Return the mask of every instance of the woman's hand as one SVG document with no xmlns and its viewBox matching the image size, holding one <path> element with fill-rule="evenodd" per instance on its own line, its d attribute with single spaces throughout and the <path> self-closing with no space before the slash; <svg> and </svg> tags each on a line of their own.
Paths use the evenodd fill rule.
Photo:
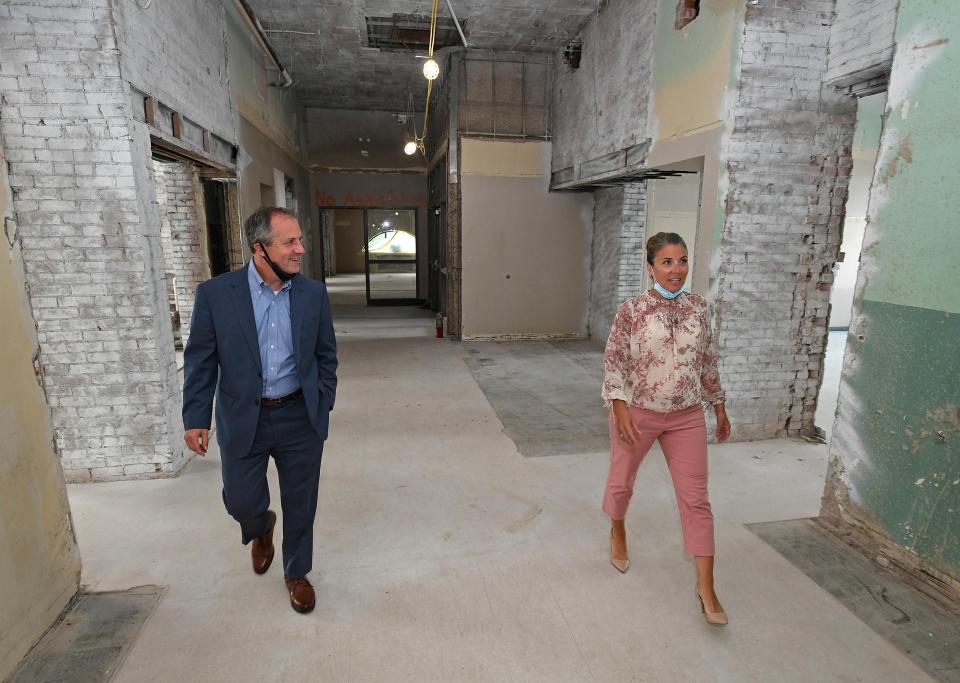
<svg viewBox="0 0 960 683">
<path fill-rule="evenodd" d="M 634 422 L 625 402 L 622 400 L 616 399 L 612 401 L 612 408 L 619 439 L 632 446 L 639 437 L 639 431 Z"/>
<path fill-rule="evenodd" d="M 714 406 L 716 418 L 716 438 L 718 442 L 724 442 L 729 438 L 731 431 L 731 426 L 725 410 L 725 405 L 721 403 Z"/>
</svg>

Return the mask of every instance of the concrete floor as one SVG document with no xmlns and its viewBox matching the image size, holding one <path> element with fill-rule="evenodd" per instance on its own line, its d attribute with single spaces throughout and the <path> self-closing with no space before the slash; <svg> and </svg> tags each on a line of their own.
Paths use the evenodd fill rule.
<svg viewBox="0 0 960 683">
<path fill-rule="evenodd" d="M 463 345 L 434 337 L 432 316 L 418 309 L 370 309 L 340 306 L 334 310 L 341 357 L 340 388 L 323 463 L 312 578 L 318 594 L 317 610 L 306 617 L 289 609 L 278 562 L 265 576 L 254 576 L 236 525 L 221 508 L 218 451 L 196 460 L 177 479 L 70 486 L 69 493 L 84 563 L 83 582 L 89 590 L 123 589 L 142 584 L 164 584 L 168 590 L 116 677 L 117 682 L 167 681 L 928 681 L 928 676 L 742 524 L 816 515 L 826 470 L 827 446 L 783 440 L 711 447 L 711 485 L 718 543 L 717 588 L 732 621 L 726 629 L 706 626 L 693 593 L 694 569 L 683 553 L 672 488 L 662 458 L 654 452 L 642 469 L 628 522 L 632 567 L 622 576 L 608 562 L 608 523 L 599 508 L 608 459 L 604 451 L 527 458 L 520 455 L 467 367 Z M 352 296 L 348 291 L 334 298 L 342 305 Z"/>
</svg>

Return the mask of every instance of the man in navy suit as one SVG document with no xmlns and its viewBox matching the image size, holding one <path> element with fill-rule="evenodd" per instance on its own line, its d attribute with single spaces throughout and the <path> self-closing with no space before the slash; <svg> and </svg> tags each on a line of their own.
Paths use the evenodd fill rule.
<svg viewBox="0 0 960 683">
<path fill-rule="evenodd" d="M 245 267 L 202 283 L 198 288 L 185 357 L 183 417 L 187 447 L 202 456 L 207 452 L 213 400 L 216 394 L 216 425 L 221 454 L 224 507 L 240 525 L 243 544 L 250 544 L 254 572 L 266 573 L 274 557 L 273 536 L 276 515 L 271 509 L 266 473 L 269 456 L 273 455 L 279 478 L 283 523 L 283 554 L 284 576 L 293 609 L 304 614 L 315 606 L 315 591 L 306 577 L 312 566 L 313 534 L 322 450 L 336 393 L 336 345 L 326 285 L 298 274 L 305 251 L 297 218 L 285 209 L 264 206 L 246 220 L 245 233 L 253 257 Z"/>
</svg>

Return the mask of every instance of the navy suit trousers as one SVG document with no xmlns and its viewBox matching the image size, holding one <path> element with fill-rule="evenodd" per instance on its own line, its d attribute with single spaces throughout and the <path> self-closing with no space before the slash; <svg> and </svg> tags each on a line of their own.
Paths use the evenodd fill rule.
<svg viewBox="0 0 960 683">
<path fill-rule="evenodd" d="M 246 544 L 267 531 L 269 522 L 267 513 L 270 503 L 270 494 L 266 474 L 269 457 L 273 456 L 278 473 L 283 526 L 282 551 L 285 577 L 302 578 L 312 569 L 313 541 L 313 528 L 316 511 L 323 440 L 312 428 L 303 398 L 299 397 L 275 407 L 261 407 L 254 442 L 249 453 L 221 453 L 224 504 L 227 511 L 241 526 L 242 542 Z"/>
</svg>

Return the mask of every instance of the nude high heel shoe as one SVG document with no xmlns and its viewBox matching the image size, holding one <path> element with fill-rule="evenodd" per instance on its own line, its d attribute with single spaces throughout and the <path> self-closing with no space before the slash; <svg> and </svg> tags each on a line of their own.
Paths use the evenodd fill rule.
<svg viewBox="0 0 960 683">
<path fill-rule="evenodd" d="M 630 559 L 618 559 L 613 556 L 613 530 L 611 530 L 610 543 L 611 541 L 610 558 L 610 562 L 616 569 L 622 573 L 626 573 L 630 565 Z"/>
<path fill-rule="evenodd" d="M 725 611 L 715 612 L 706 612 L 702 597 L 700 594 L 698 586 L 695 586 L 695 592 L 697 597 L 700 602 L 702 611 L 708 624 L 713 625 L 728 625 L 728 618 Z"/>
</svg>

